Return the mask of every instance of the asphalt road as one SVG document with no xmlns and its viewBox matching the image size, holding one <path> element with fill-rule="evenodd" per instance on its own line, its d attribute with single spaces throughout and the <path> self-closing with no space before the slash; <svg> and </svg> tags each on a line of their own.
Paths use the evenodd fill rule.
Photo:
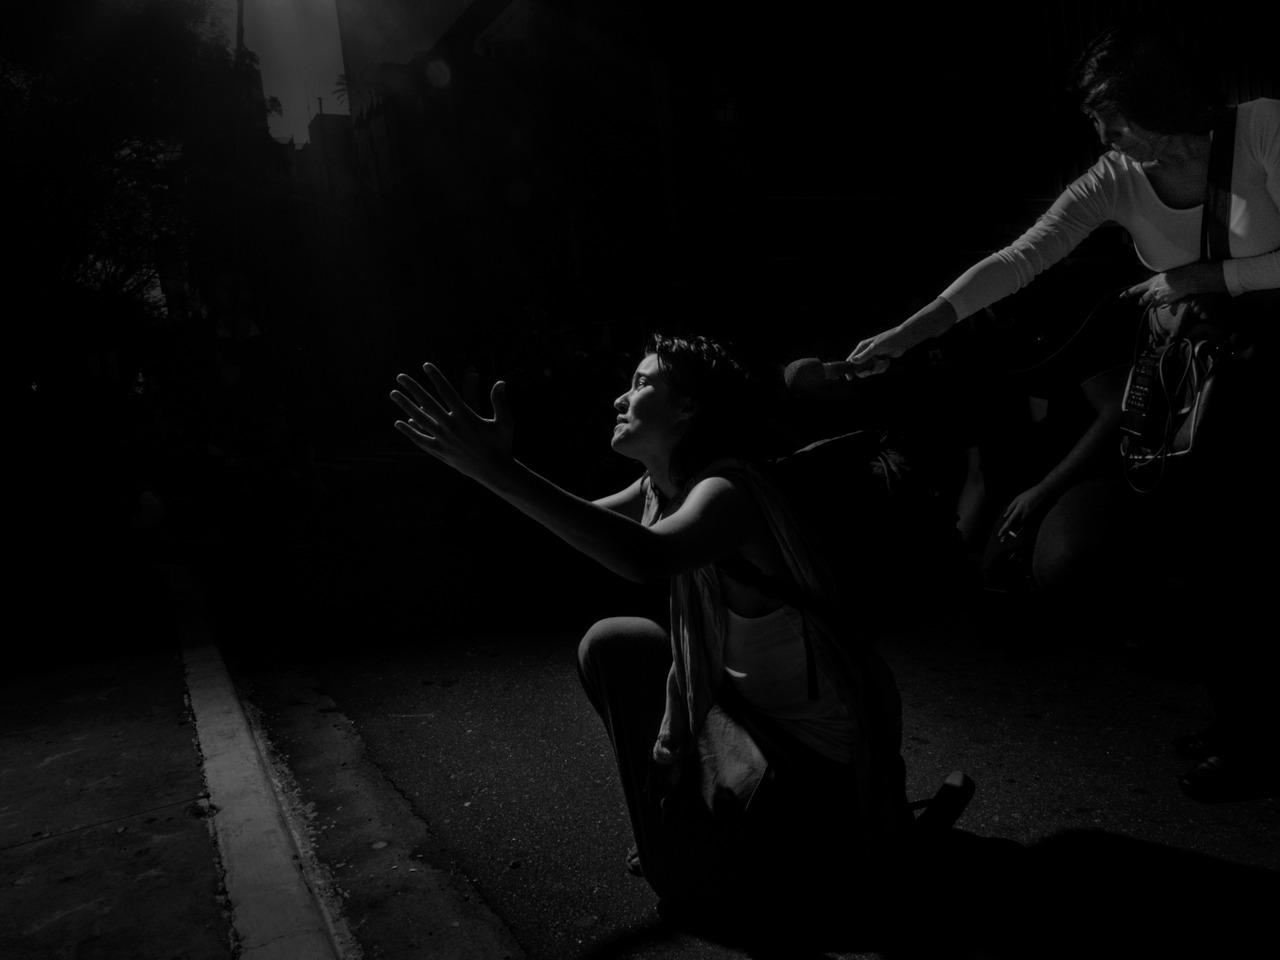
<svg viewBox="0 0 1280 960">
<path fill-rule="evenodd" d="M 292 706 L 322 698 L 325 724 L 349 724 L 370 764 L 408 804 L 437 868 L 452 870 L 505 923 L 529 958 L 743 956 L 738 950 L 671 933 L 658 923 L 650 889 L 622 869 L 630 832 L 605 733 L 580 691 L 573 665 L 579 628 L 481 633 L 437 632 L 428 622 L 392 624 L 373 615 L 368 633 L 344 645 L 314 645 L 307 654 L 281 652 L 273 664 L 241 659 L 238 665 L 270 728 Z M 1178 931 L 1180 908 L 1155 896 L 1155 874 L 1186 892 L 1188 878 L 1224 877 L 1237 905 L 1276 886 L 1280 861 L 1280 803 L 1273 799 L 1207 806 L 1185 800 L 1173 782 L 1185 764 L 1166 747 L 1169 736 L 1205 724 L 1209 706 L 1200 688 L 1187 678 L 1153 677 L 1128 668 L 1125 648 L 1018 649 L 992 623 L 962 612 L 882 644 L 903 691 L 910 795 L 928 797 L 951 769 L 965 769 L 979 784 L 977 795 L 958 826 L 971 835 L 1012 839 L 1034 851 L 1064 885 L 1047 891 L 1038 906 L 1058 935 L 1081 929 L 1077 896 L 1087 894 L 1086 920 L 1101 900 L 1122 919 L 1158 910 L 1181 946 L 1196 943 L 1195 928 Z M 342 813 L 324 807 L 324 764 L 294 727 L 290 748 L 308 768 L 319 818 L 341 832 Z M 979 945 L 1009 924 L 996 891 L 980 900 L 967 938 Z M 962 883 L 969 866 L 960 861 L 955 878 L 925 876 L 903 896 L 927 901 L 939 884 Z"/>
<path fill-rule="evenodd" d="M 635 593 L 540 531 L 465 494 L 404 497 L 392 482 L 401 473 L 368 478 L 369 497 L 347 490 L 342 524 L 304 523 L 327 534 L 286 556 L 245 554 L 225 575 L 220 634 L 228 661 L 292 778 L 294 797 L 367 957 L 504 956 L 555 960 L 742 957 L 744 951 L 669 930 L 656 918 L 654 894 L 622 867 L 630 832 L 605 732 L 580 690 L 574 666 L 578 638 L 601 615 L 661 611 L 662 587 Z M 1082 632 L 1021 614 L 978 593 L 943 608 L 917 610 L 918 624 L 880 641 L 903 693 L 908 793 L 929 797 L 951 770 L 963 769 L 977 781 L 978 793 L 958 825 L 965 843 L 902 884 L 903 934 L 929 930 L 950 956 L 1222 956 L 1247 954 L 1280 897 L 1280 799 L 1201 806 L 1184 798 L 1173 781 L 1187 766 L 1168 749 L 1169 738 L 1207 725 L 1211 708 L 1193 672 L 1162 648 L 1132 649 L 1118 629 Z M 838 956 L 905 957 L 901 943 L 862 940 L 829 944 Z M 1015 866 L 996 860 L 978 838 L 1006 838 L 1028 853 Z M 864 920 L 851 904 L 846 927 L 856 932 Z M 408 500 L 431 508 L 413 515 Z"/>
</svg>

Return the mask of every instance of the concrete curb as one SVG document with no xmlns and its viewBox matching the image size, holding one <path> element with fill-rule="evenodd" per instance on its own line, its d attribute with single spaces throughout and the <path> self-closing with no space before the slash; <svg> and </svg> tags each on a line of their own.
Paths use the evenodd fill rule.
<svg viewBox="0 0 1280 960">
<path fill-rule="evenodd" d="M 225 884 L 241 960 L 341 960 L 329 919 L 305 878 L 299 852 L 276 796 L 265 763 L 203 613 L 194 583 L 185 570 L 166 570 L 176 605 L 189 694 L 210 798 L 214 811 L 213 824 L 225 874 Z"/>
</svg>

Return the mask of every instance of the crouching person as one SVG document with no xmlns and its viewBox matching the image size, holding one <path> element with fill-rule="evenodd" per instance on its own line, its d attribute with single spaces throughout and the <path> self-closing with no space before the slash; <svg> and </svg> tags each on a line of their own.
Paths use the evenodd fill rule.
<svg viewBox="0 0 1280 960">
<path fill-rule="evenodd" d="M 793 509 L 762 471 L 768 386 L 719 343 L 659 336 L 652 338 L 625 391 L 613 402 L 618 414 L 610 445 L 645 468 L 641 477 L 622 491 L 593 502 L 576 497 L 522 466 L 512 455 L 512 420 L 500 382 L 492 390 L 493 418 L 474 413 L 433 365 L 423 367 L 439 398 L 404 374 L 392 396 L 406 416 L 395 424 L 417 446 L 474 479 L 607 568 L 633 581 L 671 578 L 670 631 L 649 619 L 613 618 L 593 625 L 579 647 L 582 683 L 612 742 L 637 845 L 629 861 L 658 894 L 660 914 L 681 925 L 735 927 L 747 931 L 835 912 L 844 923 L 870 920 L 912 822 L 904 795 L 900 699 L 888 668 L 827 589 L 822 558 L 805 538 Z"/>
</svg>

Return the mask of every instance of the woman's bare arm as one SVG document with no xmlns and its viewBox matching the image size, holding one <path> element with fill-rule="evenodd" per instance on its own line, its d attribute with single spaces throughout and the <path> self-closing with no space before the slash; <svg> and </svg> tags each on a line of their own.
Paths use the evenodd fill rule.
<svg viewBox="0 0 1280 960">
<path fill-rule="evenodd" d="M 955 325 L 958 317 L 954 308 L 945 298 L 939 297 L 897 326 L 861 341 L 848 356 L 847 361 L 865 369 L 857 371 L 857 376 L 865 376 L 883 371 L 888 366 L 888 360 L 899 357 L 907 350 L 926 340 L 937 337 Z"/>
<path fill-rule="evenodd" d="M 1083 389 L 1095 410 L 1096 417 L 1064 458 L 1037 484 L 1016 496 L 1006 508 L 998 535 L 1002 539 L 1011 533 L 1015 533 L 1032 517 L 1081 479 L 1087 469 L 1106 453 L 1116 441 L 1122 416 L 1122 401 L 1127 369 L 1119 368 L 1100 375 L 1087 383 Z"/>
<path fill-rule="evenodd" d="M 573 495 L 517 461 L 512 454 L 512 421 L 502 383 L 495 384 L 491 396 L 495 416 L 482 419 L 464 403 L 447 379 L 430 363 L 423 368 L 439 394 L 439 401 L 406 374 L 396 379 L 412 396 L 393 390 L 391 397 L 408 417 L 395 424 L 416 446 L 481 484 L 574 547 L 625 578 L 639 583 L 702 567 L 739 549 L 761 521 L 748 493 L 724 477 L 708 477 L 694 486 L 676 512 L 649 528 L 603 505 Z"/>
<path fill-rule="evenodd" d="M 643 484 L 643 476 L 624 489 L 593 501 L 597 505 L 634 520 L 639 521 L 643 514 L 645 499 L 645 492 Z"/>
</svg>

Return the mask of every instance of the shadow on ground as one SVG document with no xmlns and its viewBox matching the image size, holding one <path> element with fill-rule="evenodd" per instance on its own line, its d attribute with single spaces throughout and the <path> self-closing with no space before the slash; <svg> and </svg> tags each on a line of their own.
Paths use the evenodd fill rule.
<svg viewBox="0 0 1280 960">
<path fill-rule="evenodd" d="M 849 898 L 844 912 L 828 912 L 829 930 L 796 916 L 764 913 L 720 928 L 708 923 L 694 923 L 687 931 L 737 949 L 758 960 L 815 958 L 869 953 L 890 960 L 935 960 L 939 958 L 1036 958 L 1047 960 L 1086 957 L 1231 957 L 1251 955 L 1272 936 L 1274 905 L 1280 896 L 1280 876 L 1272 872 L 1101 831 L 1064 831 L 1031 846 L 956 831 L 883 889 L 881 897 Z M 583 960 L 608 960 L 651 953 L 672 931 L 656 923 L 620 932 L 593 945 Z"/>
</svg>

